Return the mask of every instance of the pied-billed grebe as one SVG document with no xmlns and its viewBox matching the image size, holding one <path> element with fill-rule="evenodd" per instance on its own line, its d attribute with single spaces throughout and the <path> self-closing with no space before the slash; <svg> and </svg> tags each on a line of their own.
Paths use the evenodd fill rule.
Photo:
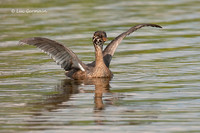
<svg viewBox="0 0 200 133">
<path fill-rule="evenodd" d="M 79 59 L 75 53 L 73 51 L 59 43 L 55 41 L 46 38 L 38 37 L 29 38 L 21 40 L 20 40 L 19 44 L 26 44 L 33 45 L 39 48 L 44 52 L 51 56 L 56 63 L 62 67 L 66 72 L 66 76 L 67 76 L 74 79 L 97 78 L 107 77 L 110 78 L 114 75 L 112 73 L 109 69 L 109 66 L 113 55 L 116 49 L 119 44 L 123 39 L 125 37 L 138 29 L 143 28 L 141 27 L 149 26 L 153 27 L 162 28 L 161 26 L 154 24 L 140 24 L 130 28 L 128 31 L 124 32 L 118 36 L 108 44 L 106 48 L 103 51 L 103 45 L 106 40 L 107 40 L 107 36 L 105 32 L 103 31 L 96 31 L 94 34 L 93 39 L 93 43 L 95 50 L 95 61 L 89 64 L 85 64 L 81 61 Z"/>
</svg>

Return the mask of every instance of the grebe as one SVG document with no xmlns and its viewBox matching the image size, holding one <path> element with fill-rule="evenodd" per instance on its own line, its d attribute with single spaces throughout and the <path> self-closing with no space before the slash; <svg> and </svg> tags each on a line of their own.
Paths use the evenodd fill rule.
<svg viewBox="0 0 200 133">
<path fill-rule="evenodd" d="M 93 36 L 93 43 L 95 50 L 95 61 L 89 64 L 85 64 L 81 61 L 79 59 L 75 53 L 70 49 L 66 47 L 60 43 L 56 42 L 56 41 L 45 38 L 39 37 L 27 38 L 19 41 L 19 44 L 26 44 L 33 45 L 39 48 L 44 52 L 51 56 L 55 62 L 63 68 L 66 72 L 66 76 L 75 79 L 96 78 L 112 78 L 113 75 L 109 68 L 110 63 L 113 56 L 117 47 L 124 38 L 128 35 L 140 28 L 147 26 L 162 28 L 162 27 L 156 24 L 140 24 L 130 28 L 130 29 L 125 32 L 122 33 L 110 42 L 104 50 L 103 49 L 103 45 L 106 40 L 107 40 L 107 36 L 105 32 L 103 31 L 96 31 Z"/>
</svg>

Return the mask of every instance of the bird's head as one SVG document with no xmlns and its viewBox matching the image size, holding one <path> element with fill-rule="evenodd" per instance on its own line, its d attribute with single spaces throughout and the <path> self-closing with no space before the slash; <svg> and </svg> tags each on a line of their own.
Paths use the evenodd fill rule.
<svg viewBox="0 0 200 133">
<path fill-rule="evenodd" d="M 98 46 L 102 49 L 103 49 L 103 45 L 106 40 L 107 40 L 107 36 L 105 32 L 103 31 L 96 31 L 94 34 L 93 38 L 93 42 L 94 46 Z"/>
</svg>

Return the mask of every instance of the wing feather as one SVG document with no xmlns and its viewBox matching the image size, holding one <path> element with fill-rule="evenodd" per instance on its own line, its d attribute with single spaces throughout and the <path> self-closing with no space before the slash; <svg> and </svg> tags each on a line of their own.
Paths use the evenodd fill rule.
<svg viewBox="0 0 200 133">
<path fill-rule="evenodd" d="M 68 48 L 67 48 L 61 44 L 57 42 L 46 38 L 38 37 L 34 37 L 32 38 L 27 38 L 19 41 L 19 43 L 20 45 L 27 44 L 35 46 L 39 48 L 45 53 L 49 55 L 54 61 L 64 69 L 67 71 L 71 70 L 73 68 L 79 69 L 83 71 L 85 70 L 86 65 L 81 62 L 73 51 Z"/>
<path fill-rule="evenodd" d="M 105 48 L 103 52 L 104 60 L 105 63 L 108 68 L 110 63 L 111 62 L 112 56 L 113 56 L 115 52 L 117 47 L 120 43 L 126 36 L 139 29 L 143 27 L 148 26 L 160 28 L 162 28 L 161 26 L 154 24 L 150 24 L 146 23 L 148 24 L 140 24 L 132 27 L 128 30 L 125 32 L 124 32 L 118 36 L 108 44 L 106 48 Z"/>
</svg>

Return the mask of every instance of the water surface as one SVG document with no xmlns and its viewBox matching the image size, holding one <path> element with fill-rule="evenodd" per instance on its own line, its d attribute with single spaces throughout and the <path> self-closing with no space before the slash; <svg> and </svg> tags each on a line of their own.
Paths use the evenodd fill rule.
<svg viewBox="0 0 200 133">
<path fill-rule="evenodd" d="M 30 0 L 29 2 L 18 0 L 11 0 L 6 2 L 0 2 L 0 16 L 1 20 L 0 25 L 0 80 L 0 132 L 34 132 L 38 133 L 49 132 L 71 132 L 82 133 L 95 132 L 139 132 L 200 132 L 200 89 L 200 65 L 199 61 L 200 57 L 199 51 L 200 29 L 200 9 L 198 0 L 164 0 L 166 1 L 155 0 L 95 1 L 41 1 Z M 39 49 L 31 46 L 20 46 L 16 44 L 23 38 L 37 36 L 47 37 L 60 42 L 74 51 L 86 64 L 94 60 L 94 49 L 91 40 L 94 31 L 101 30 L 106 31 L 109 39 L 107 43 L 122 32 L 139 23 L 155 23 L 161 25 L 163 29 L 148 27 L 141 29 L 127 37 L 123 41 L 119 46 L 113 58 L 110 68 L 114 74 L 113 80 L 104 79 L 104 80 L 95 79 L 91 81 L 78 81 L 66 79 L 64 71 L 51 60 L 47 55 L 42 53 Z M 29 13 L 25 10 L 41 10 L 41 13 Z"/>
</svg>

